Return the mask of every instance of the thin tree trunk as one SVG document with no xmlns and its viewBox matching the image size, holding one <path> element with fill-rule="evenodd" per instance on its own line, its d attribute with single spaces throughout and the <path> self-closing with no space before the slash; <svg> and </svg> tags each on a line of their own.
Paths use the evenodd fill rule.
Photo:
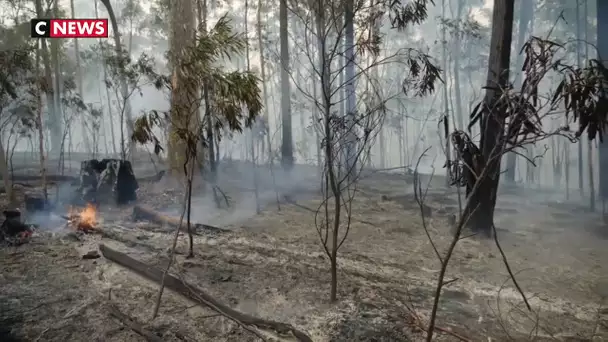
<svg viewBox="0 0 608 342">
<path fill-rule="evenodd" d="M 592 213 L 596 210 L 596 199 L 595 184 L 594 165 L 593 161 L 594 157 L 592 141 L 588 139 L 587 143 L 588 147 L 587 151 L 588 167 L 589 189 L 589 208 Z M 589 42 L 588 31 L 589 31 L 588 22 L 589 17 L 588 14 L 588 2 L 584 1 L 584 19 L 585 27 L 584 38 L 585 42 Z M 588 44 L 585 44 L 585 58 L 587 64 L 589 60 L 589 49 Z"/>
<path fill-rule="evenodd" d="M 532 27 L 531 22 L 533 18 L 534 12 L 535 1 L 531 0 L 519 0 L 520 11 L 519 16 L 518 37 L 516 49 L 517 53 L 516 62 L 515 61 L 516 69 L 515 78 L 513 84 L 517 90 L 521 85 L 523 76 L 522 74 L 521 67 L 523 63 L 523 54 L 519 53 L 525 41 L 527 34 L 532 35 Z M 507 159 L 507 169 L 505 175 L 505 179 L 510 182 L 515 182 L 515 172 L 517 165 L 517 155 L 514 153 L 507 153 L 506 157 Z"/>
<path fill-rule="evenodd" d="M 597 49 L 598 57 L 605 66 L 608 65 L 608 38 L 603 36 L 608 35 L 608 1 L 598 1 L 596 5 L 597 11 Z M 599 196 L 602 203 L 602 213 L 605 214 L 606 200 L 608 197 L 608 141 L 599 141 L 598 148 L 599 188 Z"/>
<path fill-rule="evenodd" d="M 285 171 L 290 171 L 293 167 L 294 162 L 293 153 L 293 144 L 290 95 L 291 96 L 289 73 L 289 49 L 288 26 L 288 17 L 286 0 L 280 0 L 279 13 L 281 62 L 281 106 L 282 128 L 282 144 L 281 148 L 282 160 L 282 165 Z"/>
<path fill-rule="evenodd" d="M 133 121 L 130 101 L 129 98 L 129 92 L 126 77 L 121 75 L 120 82 L 121 92 L 124 108 L 120 108 L 126 117 L 127 137 L 129 148 L 129 154 L 132 155 L 135 151 L 135 144 L 131 137 L 133 133 Z M 118 56 L 123 56 L 123 51 L 116 17 L 111 5 L 110 0 L 100 0 L 105 7 L 108 13 L 114 34 L 115 49 Z M 125 142 L 122 136 L 121 146 L 123 146 Z M 123 123 L 121 121 L 120 126 L 122 127 Z M 124 152 L 124 147 L 120 149 Z"/>
<path fill-rule="evenodd" d="M 265 67 L 266 67 L 265 59 L 264 54 L 264 49 L 262 31 L 262 22 L 261 18 L 262 8 L 262 0 L 258 0 L 257 17 L 257 32 L 259 49 L 260 57 L 260 73 L 262 83 L 264 107 L 263 118 L 267 127 L 266 138 L 267 149 L 268 157 L 268 163 L 271 168 L 273 163 L 270 131 L 270 127 L 268 101 L 268 92 L 267 88 Z"/>
<path fill-rule="evenodd" d="M 81 97 L 84 102 L 83 80 L 80 57 L 79 43 L 78 38 L 74 38 L 75 59 L 76 63 L 76 77 L 78 90 Z M 89 138 L 89 131 L 87 127 L 86 120 L 86 116 L 82 116 L 80 119 L 82 132 L 81 132 L 83 140 L 87 153 L 92 153 L 91 142 Z M 74 3 L 74 0 L 70 0 L 71 14 L 72 18 L 76 18 Z"/>
<path fill-rule="evenodd" d="M 47 109 L 49 114 L 50 144 L 53 149 L 53 145 L 56 152 L 60 143 L 61 136 L 59 132 L 59 138 L 56 137 L 57 131 L 57 125 L 60 125 L 61 121 L 59 110 L 56 106 L 54 94 L 54 87 L 50 57 L 46 39 L 41 39 L 40 41 L 41 47 L 40 54 L 41 52 L 44 69 L 44 84 L 42 87 L 45 94 Z M 35 5 L 37 17 L 41 18 L 45 16 L 42 4 L 42 0 L 36 0 Z"/>
<path fill-rule="evenodd" d="M 444 72 L 443 77 L 445 81 L 443 92 L 443 101 L 444 113 L 443 118 L 446 129 L 448 135 L 444 137 L 445 139 L 445 149 L 446 165 L 450 165 L 451 161 L 450 142 L 449 133 L 450 135 L 450 117 L 449 113 L 448 90 L 448 80 L 446 76 L 447 66 L 448 68 L 447 49 L 446 25 L 444 22 L 442 25 L 442 63 Z M 446 1 L 442 0 L 442 19 L 445 19 L 445 13 Z M 450 187 L 450 177 L 446 176 L 445 183 L 446 187 Z"/>
<path fill-rule="evenodd" d="M 344 37 L 345 50 L 344 48 L 345 64 L 344 74 L 345 78 L 346 112 L 346 120 L 348 132 L 346 138 L 346 165 L 349 178 L 354 177 L 354 173 L 356 169 L 357 156 L 356 147 L 357 142 L 356 125 L 356 112 L 355 61 L 354 14 L 355 0 L 345 0 L 344 21 L 345 26 Z"/>
<path fill-rule="evenodd" d="M 577 68 L 582 68 L 582 60 L 581 56 L 582 52 L 582 39 L 581 30 L 582 22 L 580 16 L 580 5 L 579 0 L 576 0 L 576 36 L 577 40 L 576 49 Z M 582 199 L 584 196 L 584 181 L 583 158 L 583 138 L 581 137 L 577 144 L 577 148 L 578 156 L 577 160 L 578 168 L 578 185 L 580 194 Z"/>
<path fill-rule="evenodd" d="M 454 41 L 454 50 L 452 51 L 453 57 L 453 73 L 454 81 L 453 85 L 456 104 L 454 107 L 454 113 L 458 121 L 459 129 L 465 130 L 464 117 L 462 110 L 462 101 L 460 87 L 460 75 L 461 45 L 461 41 L 460 36 L 462 33 L 462 24 L 464 21 L 462 17 L 463 14 L 464 0 L 458 0 L 456 17 L 458 21 L 459 28 L 456 32 L 456 35 Z"/>
<path fill-rule="evenodd" d="M 42 103 L 40 77 L 40 50 L 36 54 L 36 76 L 38 80 L 37 87 L 36 97 L 37 101 L 37 121 L 39 141 L 39 152 L 40 168 L 42 188 L 45 201 L 48 201 L 48 197 L 46 177 L 46 172 L 44 148 L 44 133 L 42 115 Z"/>
<path fill-rule="evenodd" d="M 114 124 L 112 107 L 109 90 L 107 86 L 105 86 L 105 80 L 108 78 L 107 67 L 105 60 L 107 54 L 102 40 L 100 38 L 99 43 L 101 52 L 103 60 L 102 59 L 103 79 L 102 83 L 104 86 L 106 95 L 107 107 L 108 122 L 110 127 L 111 139 L 113 154 L 115 158 L 118 156 L 118 153 L 116 141 L 116 137 L 114 129 Z M 95 17 L 98 18 L 98 4 L 97 0 L 94 1 L 95 11 Z"/>
</svg>

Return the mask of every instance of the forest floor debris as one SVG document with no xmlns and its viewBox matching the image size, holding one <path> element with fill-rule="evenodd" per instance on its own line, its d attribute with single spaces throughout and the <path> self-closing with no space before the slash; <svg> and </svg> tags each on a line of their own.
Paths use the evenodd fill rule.
<svg viewBox="0 0 608 342">
<path fill-rule="evenodd" d="M 177 261 L 170 271 L 207 292 L 230 307 L 247 314 L 287 323 L 309 334 L 313 341 L 399 341 L 420 340 L 424 337 L 412 315 L 424 322 L 427 318 L 439 265 L 421 227 L 418 208 L 408 207 L 407 187 L 401 182 L 401 193 L 395 190 L 398 179 L 380 180 L 363 181 L 360 196 L 355 197 L 351 232 L 339 256 L 339 303 L 329 305 L 329 263 L 319 244 L 312 213 L 304 208 L 318 208 L 320 199 L 310 196 L 292 196 L 295 204 L 281 203 L 281 210 L 270 200 L 262 213 L 224 225 L 217 224 L 223 220 L 215 214 L 203 223 L 217 225 L 227 230 L 221 234 L 202 234 L 195 236 L 195 258 L 187 259 L 187 238 L 179 238 Z M 100 242 L 143 262 L 160 267 L 167 264 L 171 235 L 161 226 L 146 220 L 132 221 L 133 207 L 99 209 L 101 234 L 84 235 L 76 239 L 66 238 L 69 230 L 58 227 L 37 232 L 28 245 L 0 248 L 0 287 L 1 322 L 9 322 L 14 335 L 27 340 L 51 341 L 62 340 L 144 341 L 144 337 L 108 314 L 108 292 L 116 309 L 149 333 L 166 341 L 256 341 L 256 336 L 209 309 L 197 306 L 172 292 L 165 294 L 158 319 L 150 321 L 159 285 L 103 258 L 83 259 L 84 255 L 97 253 Z M 459 336 L 475 341 L 487 338 L 525 340 L 532 336 L 535 340 L 607 337 L 608 257 L 606 242 L 595 233 L 603 223 L 587 215 L 575 215 L 560 208 L 548 208 L 513 195 L 500 197 L 500 211 L 497 217 L 500 239 L 511 264 L 534 309 L 532 313 L 526 312 L 508 277 L 494 245 L 489 241 L 472 238 L 460 242 L 449 270 L 449 279 L 456 279 L 444 289 L 438 320 L 438 340 L 452 341 Z M 450 241 L 447 206 L 458 207 L 454 199 L 438 190 L 430 191 L 427 204 L 433 212 L 430 224 L 435 241 L 441 249 Z M 148 184 L 139 189 L 157 196 L 140 196 L 142 204 L 158 210 L 178 197 Z M 227 192 L 238 204 L 239 194 L 230 188 Z M 222 209 L 225 216 L 244 208 Z M 177 214 L 166 210 L 166 216 Z"/>
</svg>

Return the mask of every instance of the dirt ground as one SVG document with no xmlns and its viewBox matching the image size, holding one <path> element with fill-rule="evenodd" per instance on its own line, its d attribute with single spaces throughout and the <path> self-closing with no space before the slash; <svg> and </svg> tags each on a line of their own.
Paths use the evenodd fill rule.
<svg viewBox="0 0 608 342">
<path fill-rule="evenodd" d="M 309 333 L 314 341 L 417 341 L 425 338 L 412 321 L 413 312 L 425 323 L 429 316 L 440 265 L 422 225 L 421 217 L 407 177 L 380 173 L 368 174 L 361 182 L 352 205 L 352 218 L 349 234 L 339 253 L 339 302 L 329 304 L 329 263 L 315 226 L 315 212 L 321 202 L 316 179 L 306 170 L 290 192 L 287 203 L 282 195 L 279 211 L 273 192 L 261 193 L 262 211 L 256 215 L 252 191 L 242 191 L 250 181 L 245 174 L 234 174 L 221 185 L 233 204 L 228 208 L 210 209 L 209 199 L 195 199 L 193 204 L 194 220 L 230 229 L 229 233 L 195 237 L 195 259 L 186 259 L 187 237 L 180 237 L 176 264 L 172 270 L 233 308 L 246 313 L 291 324 Z M 451 281 L 443 290 L 437 325 L 456 334 L 436 333 L 439 341 L 456 341 L 460 335 L 471 341 L 535 340 L 598 341 L 608 340 L 608 229 L 599 217 L 554 200 L 539 200 L 537 191 L 500 195 L 496 218 L 499 239 L 512 268 L 533 309 L 528 312 L 509 277 L 494 241 L 472 237 L 459 241 L 445 278 Z M 46 223 L 28 244 L 17 247 L 0 247 L 0 322 L 17 341 L 146 341 L 107 314 L 109 301 L 167 341 L 256 341 L 255 336 L 228 320 L 167 290 L 158 318 L 150 320 L 159 286 L 106 259 L 83 260 L 82 255 L 98 249 L 100 242 L 137 259 L 160 267 L 167 263 L 172 236 L 158 231 L 153 223 L 131 221 L 131 207 L 101 209 L 101 229 L 120 233 L 119 240 L 94 234 L 74 236 L 61 220 Z M 440 180 L 435 180 L 426 198 L 431 214 L 426 221 L 433 241 L 442 253 L 452 239 L 447 217 L 458 208 L 457 197 L 443 189 Z M 167 214 L 178 215 L 182 191 L 170 191 L 161 184 L 140 184 L 139 201 Z M 269 180 L 258 180 L 265 186 Z"/>
</svg>

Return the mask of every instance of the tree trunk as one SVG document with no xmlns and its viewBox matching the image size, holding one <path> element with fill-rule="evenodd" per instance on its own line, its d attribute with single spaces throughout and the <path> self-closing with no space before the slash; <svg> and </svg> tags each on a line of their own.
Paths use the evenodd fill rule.
<svg viewBox="0 0 608 342">
<path fill-rule="evenodd" d="M 514 0 L 496 0 L 494 4 L 492 22 L 492 28 L 486 93 L 484 99 L 484 104 L 489 110 L 483 111 L 480 147 L 484 162 L 485 176 L 478 178 L 479 185 L 477 190 L 472 193 L 470 201 L 464 216 L 470 218 L 468 222 L 473 231 L 482 232 L 490 236 L 493 230 L 494 211 L 500 175 L 500 158 L 504 150 L 504 133 L 505 117 L 504 113 L 497 113 L 495 104 L 501 95 L 496 89 L 505 89 L 509 80 L 509 68 L 514 6 Z"/>
<path fill-rule="evenodd" d="M 462 109 L 462 101 L 460 87 L 460 70 L 461 48 L 461 42 L 460 37 L 463 25 L 463 14 L 464 0 L 458 0 L 456 17 L 458 21 L 459 28 L 456 33 L 456 36 L 454 40 L 453 61 L 454 92 L 456 104 L 454 107 L 454 111 L 459 125 L 458 129 L 465 130 L 464 117 Z"/>
<path fill-rule="evenodd" d="M 127 81 L 125 76 L 122 76 L 120 80 L 121 94 L 124 108 L 121 108 L 126 118 L 127 134 L 126 140 L 128 140 L 129 154 L 132 155 L 135 151 L 135 143 L 131 138 L 133 133 L 134 125 L 132 116 L 132 112 L 129 98 L 129 91 Z M 122 47 L 121 40 L 116 17 L 110 2 L 110 0 L 100 0 L 105 7 L 108 13 L 114 34 L 115 49 L 118 56 L 122 56 L 124 52 Z M 121 146 L 123 146 L 125 142 L 121 140 Z M 120 126 L 122 127 L 123 123 L 121 121 Z M 192 17 L 192 12 L 188 15 Z"/>
<path fill-rule="evenodd" d="M 60 125 L 61 121 L 61 116 L 59 110 L 56 105 L 53 88 L 54 88 L 52 73 L 51 62 L 46 39 L 40 39 L 42 60 L 44 67 L 44 83 L 43 90 L 45 93 L 47 109 L 49 116 L 49 126 L 51 133 L 51 146 L 55 144 L 55 149 L 58 149 L 57 145 L 60 145 L 61 135 L 60 131 L 57 135 L 57 125 Z M 45 16 L 41 0 L 36 0 L 35 3 L 36 13 L 38 18 L 43 18 Z"/>
<path fill-rule="evenodd" d="M 107 72 L 107 66 L 104 60 L 102 63 L 103 75 L 103 79 L 102 84 L 104 84 L 105 91 L 106 95 L 107 107 L 108 122 L 110 126 L 111 141 L 113 150 L 113 155 L 116 159 L 118 156 L 118 152 L 116 142 L 116 138 L 114 128 L 113 116 L 109 90 L 107 86 L 105 86 L 105 81 L 108 77 Z M 105 60 L 106 52 L 102 41 L 100 37 L 99 42 L 101 49 L 101 54 Z M 95 13 L 95 17 L 97 18 L 99 17 L 98 12 L 97 0 L 94 1 Z"/>
<path fill-rule="evenodd" d="M 354 29 L 354 0 L 348 0 L 345 2 L 344 21 L 345 30 L 344 36 L 345 50 L 344 48 L 345 64 L 344 74 L 345 78 L 346 112 L 347 119 L 346 120 L 348 130 L 346 140 L 346 161 L 348 177 L 352 177 L 356 167 L 356 161 L 357 157 L 356 146 L 357 135 L 356 130 L 356 100 L 355 77 L 355 52 Z"/>
<path fill-rule="evenodd" d="M 74 38 L 75 59 L 76 63 L 76 81 L 79 93 L 83 101 L 84 101 L 83 81 L 79 50 L 79 43 L 78 38 Z M 83 115 L 80 119 L 81 123 L 81 132 L 83 140 L 87 153 L 92 153 L 91 142 L 89 138 L 89 131 L 87 127 L 86 120 L 86 116 Z M 70 0 L 71 14 L 72 18 L 76 18 L 74 3 L 74 0 Z"/>
<path fill-rule="evenodd" d="M 519 0 L 519 5 L 520 9 L 519 18 L 518 37 L 516 49 L 517 53 L 516 61 L 515 65 L 517 69 L 516 70 L 514 82 L 513 83 L 516 90 L 521 86 L 523 76 L 522 74 L 521 67 L 523 63 L 523 55 L 520 51 L 525 42 L 526 36 L 529 29 L 531 35 L 532 27 L 530 26 L 534 13 L 535 0 Z M 507 169 L 505 175 L 505 179 L 510 182 L 515 182 L 515 174 L 517 159 L 517 155 L 514 153 L 507 153 Z"/>
<path fill-rule="evenodd" d="M 259 49 L 260 57 L 260 74 L 262 83 L 264 107 L 262 119 L 263 119 L 267 126 L 266 139 L 268 158 L 268 163 L 271 168 L 273 163 L 271 143 L 270 128 L 268 101 L 268 94 L 266 81 L 264 49 L 262 31 L 262 22 L 261 18 L 262 10 L 262 0 L 258 0 L 257 17 L 257 32 Z"/>
<path fill-rule="evenodd" d="M 203 115 L 205 122 L 205 130 L 207 147 L 209 152 L 209 176 L 208 178 L 212 185 L 215 185 L 217 181 L 217 167 L 219 160 L 216 153 L 216 141 L 213 128 L 214 128 L 213 115 L 211 108 L 211 100 L 209 94 L 209 88 L 206 82 L 203 85 L 204 110 Z M 197 7 L 198 19 L 200 27 L 203 31 L 207 35 L 207 21 L 208 15 L 207 0 L 197 0 Z M 199 148 L 201 152 L 203 151 L 202 140 Z M 199 160 L 204 160 L 202 156 L 199 156 Z"/>
<path fill-rule="evenodd" d="M 445 81 L 443 92 L 443 102 L 444 112 L 443 116 L 445 131 L 449 134 L 443 138 L 445 138 L 444 147 L 445 149 L 446 165 L 450 165 L 451 161 L 450 142 L 450 123 L 449 107 L 448 94 L 448 87 L 447 70 L 448 66 L 447 49 L 446 24 L 442 22 L 442 63 L 444 72 L 443 75 L 444 83 Z M 445 13 L 446 1 L 444 0 L 442 2 L 442 19 L 445 19 Z M 446 176 L 445 183 L 446 187 L 449 187 L 451 182 L 449 176 Z"/>
<path fill-rule="evenodd" d="M 577 38 L 576 51 L 577 67 L 580 68 L 582 67 L 582 31 L 582 25 L 579 0 L 577 0 L 576 3 L 576 40 Z M 584 196 L 584 181 L 583 158 L 583 138 L 581 137 L 577 144 L 577 148 L 578 156 L 577 160 L 578 168 L 578 185 L 580 194 L 582 199 Z M 586 7 L 586 0 L 585 5 Z"/>
<path fill-rule="evenodd" d="M 39 152 L 40 168 L 42 188 L 45 201 L 48 201 L 48 197 L 46 177 L 45 155 L 44 144 L 44 132 L 42 116 L 42 99 L 41 95 L 42 89 L 40 81 L 41 80 L 40 73 L 40 50 L 36 54 L 36 78 L 39 80 L 37 84 L 36 98 L 37 102 L 37 121 L 39 141 Z"/>
<path fill-rule="evenodd" d="M 2 177 L 7 196 L 10 206 L 15 206 L 15 199 L 8 167 L 8 162 L 6 156 L 5 150 L 1 138 L 0 141 L 0 174 Z"/>
<path fill-rule="evenodd" d="M 280 0 L 279 16 L 280 26 L 281 73 L 281 106 L 282 128 L 282 144 L 281 148 L 282 162 L 282 166 L 286 171 L 290 171 L 293 167 L 294 162 L 293 153 L 293 140 L 292 131 L 291 108 L 290 95 L 291 97 L 289 73 L 289 49 L 288 26 L 288 17 L 286 0 Z"/>
<path fill-rule="evenodd" d="M 590 211 L 594 212 L 596 210 L 595 199 L 596 201 L 595 192 L 595 187 L 594 183 L 595 179 L 594 171 L 593 158 L 593 148 L 592 141 L 588 140 L 587 143 L 588 147 L 587 151 L 588 167 L 589 189 L 589 201 Z M 588 3 L 589 2 L 585 1 L 584 14 L 585 31 L 584 36 L 584 41 L 589 43 L 588 33 L 589 29 L 588 24 L 589 15 L 588 14 Z M 589 59 L 588 44 L 585 44 L 585 59 L 587 64 Z"/>
<path fill-rule="evenodd" d="M 62 80 L 61 75 L 61 71 L 59 55 L 59 40 L 55 39 L 50 40 L 51 50 L 51 61 L 54 75 L 53 80 L 53 98 L 56 117 L 51 122 L 52 153 L 56 156 L 60 156 L 62 152 L 62 146 L 63 134 L 62 130 L 63 116 L 61 102 L 61 98 L 62 88 L 61 84 Z M 58 18 L 58 2 L 55 0 L 53 7 L 53 16 Z"/>
<path fill-rule="evenodd" d="M 597 39 L 598 59 L 600 59 L 605 66 L 608 66 L 608 2 L 597 0 Z M 605 202 L 608 197 L 608 141 L 604 140 L 603 142 L 599 142 L 598 148 L 599 156 L 599 196 L 602 202 L 602 206 L 604 207 Z"/>
</svg>

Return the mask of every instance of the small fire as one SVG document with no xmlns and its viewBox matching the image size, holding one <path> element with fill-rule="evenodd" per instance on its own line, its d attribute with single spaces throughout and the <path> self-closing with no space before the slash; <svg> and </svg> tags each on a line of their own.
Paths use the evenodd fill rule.
<svg viewBox="0 0 608 342">
<path fill-rule="evenodd" d="M 88 203 L 84 209 L 70 209 L 70 216 L 69 214 L 70 221 L 75 228 L 86 232 L 89 231 L 97 230 L 96 226 L 98 222 L 97 217 L 97 211 L 96 207 L 92 204 Z"/>
</svg>

